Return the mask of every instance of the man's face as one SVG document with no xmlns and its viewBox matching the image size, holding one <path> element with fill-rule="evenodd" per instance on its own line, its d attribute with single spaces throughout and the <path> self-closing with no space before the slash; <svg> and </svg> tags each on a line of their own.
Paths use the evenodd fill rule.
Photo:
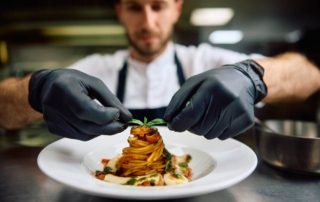
<svg viewBox="0 0 320 202">
<path fill-rule="evenodd" d="M 174 24 L 176 23 L 180 15 L 181 11 L 182 4 L 182 0 L 121 0 L 116 6 L 116 10 L 120 21 L 124 26 L 126 30 L 129 42 L 131 46 L 136 52 L 142 56 L 146 57 L 156 55 L 162 52 L 165 48 L 169 40 L 170 41 Z"/>
</svg>

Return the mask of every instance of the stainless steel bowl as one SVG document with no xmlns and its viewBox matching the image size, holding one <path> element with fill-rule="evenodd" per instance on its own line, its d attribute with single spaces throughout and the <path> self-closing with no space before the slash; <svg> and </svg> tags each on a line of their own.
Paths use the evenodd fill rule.
<svg viewBox="0 0 320 202">
<path fill-rule="evenodd" d="M 262 160 L 276 167 L 285 169 L 290 171 L 308 174 L 320 174 L 320 125 L 315 123 L 309 122 L 285 120 L 266 120 L 261 123 L 256 125 L 256 137 L 258 154 Z"/>
</svg>

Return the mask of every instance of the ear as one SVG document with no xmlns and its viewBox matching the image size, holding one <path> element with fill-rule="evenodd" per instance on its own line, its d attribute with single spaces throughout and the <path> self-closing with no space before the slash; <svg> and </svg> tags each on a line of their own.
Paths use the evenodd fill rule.
<svg viewBox="0 0 320 202">
<path fill-rule="evenodd" d="M 114 3 L 114 9 L 118 19 L 120 22 L 121 23 L 122 23 L 121 12 L 122 14 L 121 9 L 121 2 L 117 1 Z"/>
<path fill-rule="evenodd" d="M 175 21 L 176 23 L 178 21 L 182 13 L 183 3 L 185 1 L 181 0 L 175 0 L 175 8 L 177 12 L 176 11 L 177 15 Z"/>
</svg>

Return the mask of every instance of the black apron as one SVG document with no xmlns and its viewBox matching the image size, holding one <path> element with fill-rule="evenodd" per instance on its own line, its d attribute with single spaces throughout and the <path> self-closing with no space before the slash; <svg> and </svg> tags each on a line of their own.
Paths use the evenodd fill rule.
<svg viewBox="0 0 320 202">
<path fill-rule="evenodd" d="M 156 118 L 163 118 L 165 112 L 167 107 L 162 107 L 158 108 L 138 109 L 129 109 L 129 110 L 132 114 L 135 119 L 143 120 L 145 116 L 148 120 L 152 120 Z M 122 69 L 119 72 L 118 79 L 118 83 L 117 90 L 116 94 L 119 100 L 123 103 L 124 99 L 125 90 L 127 75 L 128 64 L 127 60 L 126 60 L 123 65 Z M 180 87 L 185 81 L 185 77 L 184 75 L 182 66 L 177 56 L 176 51 L 174 54 L 174 61 L 177 68 L 177 74 Z"/>
</svg>

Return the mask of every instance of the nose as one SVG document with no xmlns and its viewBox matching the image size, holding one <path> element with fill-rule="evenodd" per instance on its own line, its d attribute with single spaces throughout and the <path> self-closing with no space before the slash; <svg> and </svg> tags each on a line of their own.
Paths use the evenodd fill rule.
<svg viewBox="0 0 320 202">
<path fill-rule="evenodd" d="M 146 6 L 143 11 L 143 18 L 141 23 L 142 23 L 144 28 L 150 29 L 150 28 L 152 29 L 156 24 L 156 14 L 152 9 L 151 7 L 147 6 Z"/>
</svg>

